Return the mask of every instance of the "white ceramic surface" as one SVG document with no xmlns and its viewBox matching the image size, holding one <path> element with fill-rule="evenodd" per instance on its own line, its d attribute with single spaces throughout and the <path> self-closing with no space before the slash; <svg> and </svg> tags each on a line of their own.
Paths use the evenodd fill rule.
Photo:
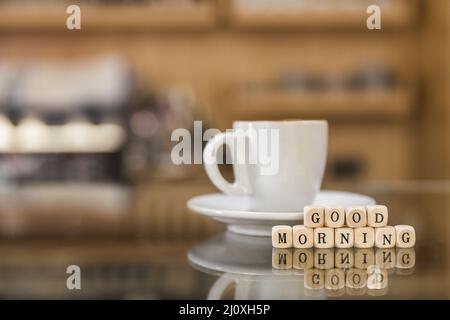
<svg viewBox="0 0 450 320">
<path fill-rule="evenodd" d="M 238 196 L 247 195 L 254 209 L 261 211 L 294 211 L 312 202 L 314 198 L 320 190 L 326 162 L 328 138 L 328 123 L 323 120 L 300 120 L 296 121 L 238 121 L 233 123 L 233 131 L 228 131 L 217 135 L 209 141 L 204 151 L 204 164 L 207 175 L 215 186 L 226 194 Z M 233 165 L 235 180 L 232 184 L 225 180 L 218 169 L 218 153 L 222 148 L 223 144 L 227 144 Z"/>
<path fill-rule="evenodd" d="M 303 212 L 278 212 L 256 211 L 251 209 L 252 202 L 246 196 L 232 196 L 221 193 L 215 193 L 198 196 L 190 199 L 187 204 L 188 208 L 197 213 L 204 215 L 228 225 L 228 229 L 236 233 L 257 236 L 271 236 L 271 226 L 283 224 L 292 225 L 300 224 L 303 220 Z M 313 203 L 314 204 L 326 206 L 340 206 L 344 207 L 375 204 L 375 199 L 364 195 L 353 193 L 337 191 L 327 191 L 323 190 L 317 195 Z"/>
</svg>

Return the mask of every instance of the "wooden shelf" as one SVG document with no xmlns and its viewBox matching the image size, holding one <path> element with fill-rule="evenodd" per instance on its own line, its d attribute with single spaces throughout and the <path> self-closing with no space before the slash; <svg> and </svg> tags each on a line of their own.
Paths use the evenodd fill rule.
<svg viewBox="0 0 450 320">
<path fill-rule="evenodd" d="M 115 5 L 107 6 L 86 4 L 81 6 L 81 31 L 144 31 L 148 30 L 161 31 L 171 30 L 180 31 L 200 30 L 213 27 L 216 23 L 215 5 L 206 3 L 195 5 Z M 57 5 L 30 6 L 19 5 L 1 5 L 0 10 L 0 31 L 41 31 L 45 30 L 58 31 L 67 31 L 66 24 L 67 15 L 65 6 Z"/>
<path fill-rule="evenodd" d="M 353 6 L 344 6 L 341 2 L 332 0 L 318 0 L 315 7 L 304 7 L 294 6 L 289 10 L 284 8 L 276 9 L 268 9 L 263 7 L 260 9 L 255 6 L 248 8 L 239 7 L 234 0 L 231 5 L 229 18 L 229 22 L 232 27 L 239 29 L 268 29 L 272 30 L 277 29 L 344 29 L 359 29 L 366 31 L 366 20 L 368 16 L 366 12 L 368 2 L 362 2 Z M 396 0 L 380 6 L 382 12 L 381 16 L 382 28 L 399 28 L 412 26 L 416 20 L 417 14 L 417 0 Z M 319 7 L 319 1 L 324 4 Z"/>
<path fill-rule="evenodd" d="M 224 102 L 229 114 L 236 118 L 249 119 L 263 119 L 293 117 L 302 117 L 345 118 L 347 119 L 377 117 L 384 118 L 400 118 L 405 116 L 410 113 L 415 100 L 413 94 L 408 90 L 404 88 L 398 88 L 390 91 L 382 90 L 371 90 L 355 92 L 308 92 L 290 91 L 286 90 L 237 94 Z"/>
</svg>

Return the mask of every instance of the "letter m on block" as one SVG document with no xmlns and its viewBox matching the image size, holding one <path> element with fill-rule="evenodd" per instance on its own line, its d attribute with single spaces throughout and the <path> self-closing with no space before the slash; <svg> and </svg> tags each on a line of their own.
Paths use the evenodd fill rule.
<svg viewBox="0 0 450 320">
<path fill-rule="evenodd" d="M 287 238 L 286 233 L 279 233 L 278 236 L 278 243 L 285 243 L 286 245 L 287 241 Z"/>
</svg>

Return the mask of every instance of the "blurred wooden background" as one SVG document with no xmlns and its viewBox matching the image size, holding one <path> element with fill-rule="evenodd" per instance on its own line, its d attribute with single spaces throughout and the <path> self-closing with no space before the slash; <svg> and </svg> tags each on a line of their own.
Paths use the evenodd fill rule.
<svg viewBox="0 0 450 320">
<path fill-rule="evenodd" d="M 328 164 L 325 186 L 366 181 L 386 181 L 425 178 L 435 179 L 450 178 L 450 158 L 449 43 L 448 39 L 450 2 L 443 0 L 420 0 L 370 1 L 370 5 L 380 3 L 382 11 L 382 30 L 366 30 L 367 2 L 356 0 L 356 9 L 339 10 L 334 1 L 321 0 L 328 9 L 308 12 L 261 12 L 249 10 L 239 5 L 240 1 L 213 0 L 166 6 L 163 2 L 135 5 L 112 4 L 105 6 L 80 1 L 82 13 L 82 31 L 68 31 L 65 26 L 65 5 L 53 3 L 35 6 L 6 3 L 0 8 L 0 59 L 21 60 L 71 59 L 111 53 L 125 56 L 131 62 L 140 85 L 165 90 L 175 83 L 186 83 L 195 90 L 199 103 L 198 115 L 212 126 L 222 129 L 229 128 L 235 119 L 326 118 L 330 123 L 330 140 Z M 187 221 L 188 226 L 194 215 L 186 212 L 185 202 L 191 195 L 215 191 L 203 177 L 198 184 L 188 181 L 151 181 L 141 183 L 135 193 L 135 218 L 143 225 L 158 225 L 157 220 L 172 221 Z M 293 72 L 318 74 L 331 79 L 360 70 L 387 67 L 394 71 L 398 83 L 392 88 L 355 92 L 337 89 L 327 93 L 295 91 L 273 88 L 251 89 Z M 202 220 L 189 233 L 216 227 Z M 156 228 L 141 233 L 157 235 L 162 229 Z M 180 234 L 185 226 L 181 222 L 177 227 Z"/>
</svg>

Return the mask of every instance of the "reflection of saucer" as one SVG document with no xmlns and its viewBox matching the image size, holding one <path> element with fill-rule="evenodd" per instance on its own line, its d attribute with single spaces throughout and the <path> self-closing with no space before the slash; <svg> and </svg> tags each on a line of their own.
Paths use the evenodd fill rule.
<svg viewBox="0 0 450 320">
<path fill-rule="evenodd" d="M 188 258 L 192 266 L 206 273 L 219 274 L 225 273 L 239 275 L 268 275 L 273 274 L 272 265 L 272 247 L 270 239 L 265 237 L 251 237 L 228 232 L 210 239 L 192 248 L 188 254 Z"/>
<path fill-rule="evenodd" d="M 208 295 L 208 299 L 222 299 L 226 290 L 234 285 L 234 299 L 262 299 L 266 300 L 281 299 L 305 299 L 303 270 L 272 270 L 272 249 L 270 239 L 265 237 L 254 237 L 236 234 L 228 231 L 192 248 L 187 255 L 191 265 L 202 272 L 219 276 L 210 289 Z"/>
<path fill-rule="evenodd" d="M 283 224 L 292 225 L 299 224 L 303 218 L 303 212 L 270 212 L 254 211 L 250 209 L 250 205 L 248 197 L 236 196 L 231 196 L 220 193 L 198 196 L 190 199 L 187 204 L 190 210 L 212 218 L 223 223 L 228 224 L 228 229 L 236 233 L 257 236 L 271 236 L 271 226 Z M 326 206 L 339 206 L 344 207 L 375 204 L 375 199 L 364 195 L 346 192 L 332 191 L 321 191 L 315 199 L 314 204 Z"/>
</svg>

